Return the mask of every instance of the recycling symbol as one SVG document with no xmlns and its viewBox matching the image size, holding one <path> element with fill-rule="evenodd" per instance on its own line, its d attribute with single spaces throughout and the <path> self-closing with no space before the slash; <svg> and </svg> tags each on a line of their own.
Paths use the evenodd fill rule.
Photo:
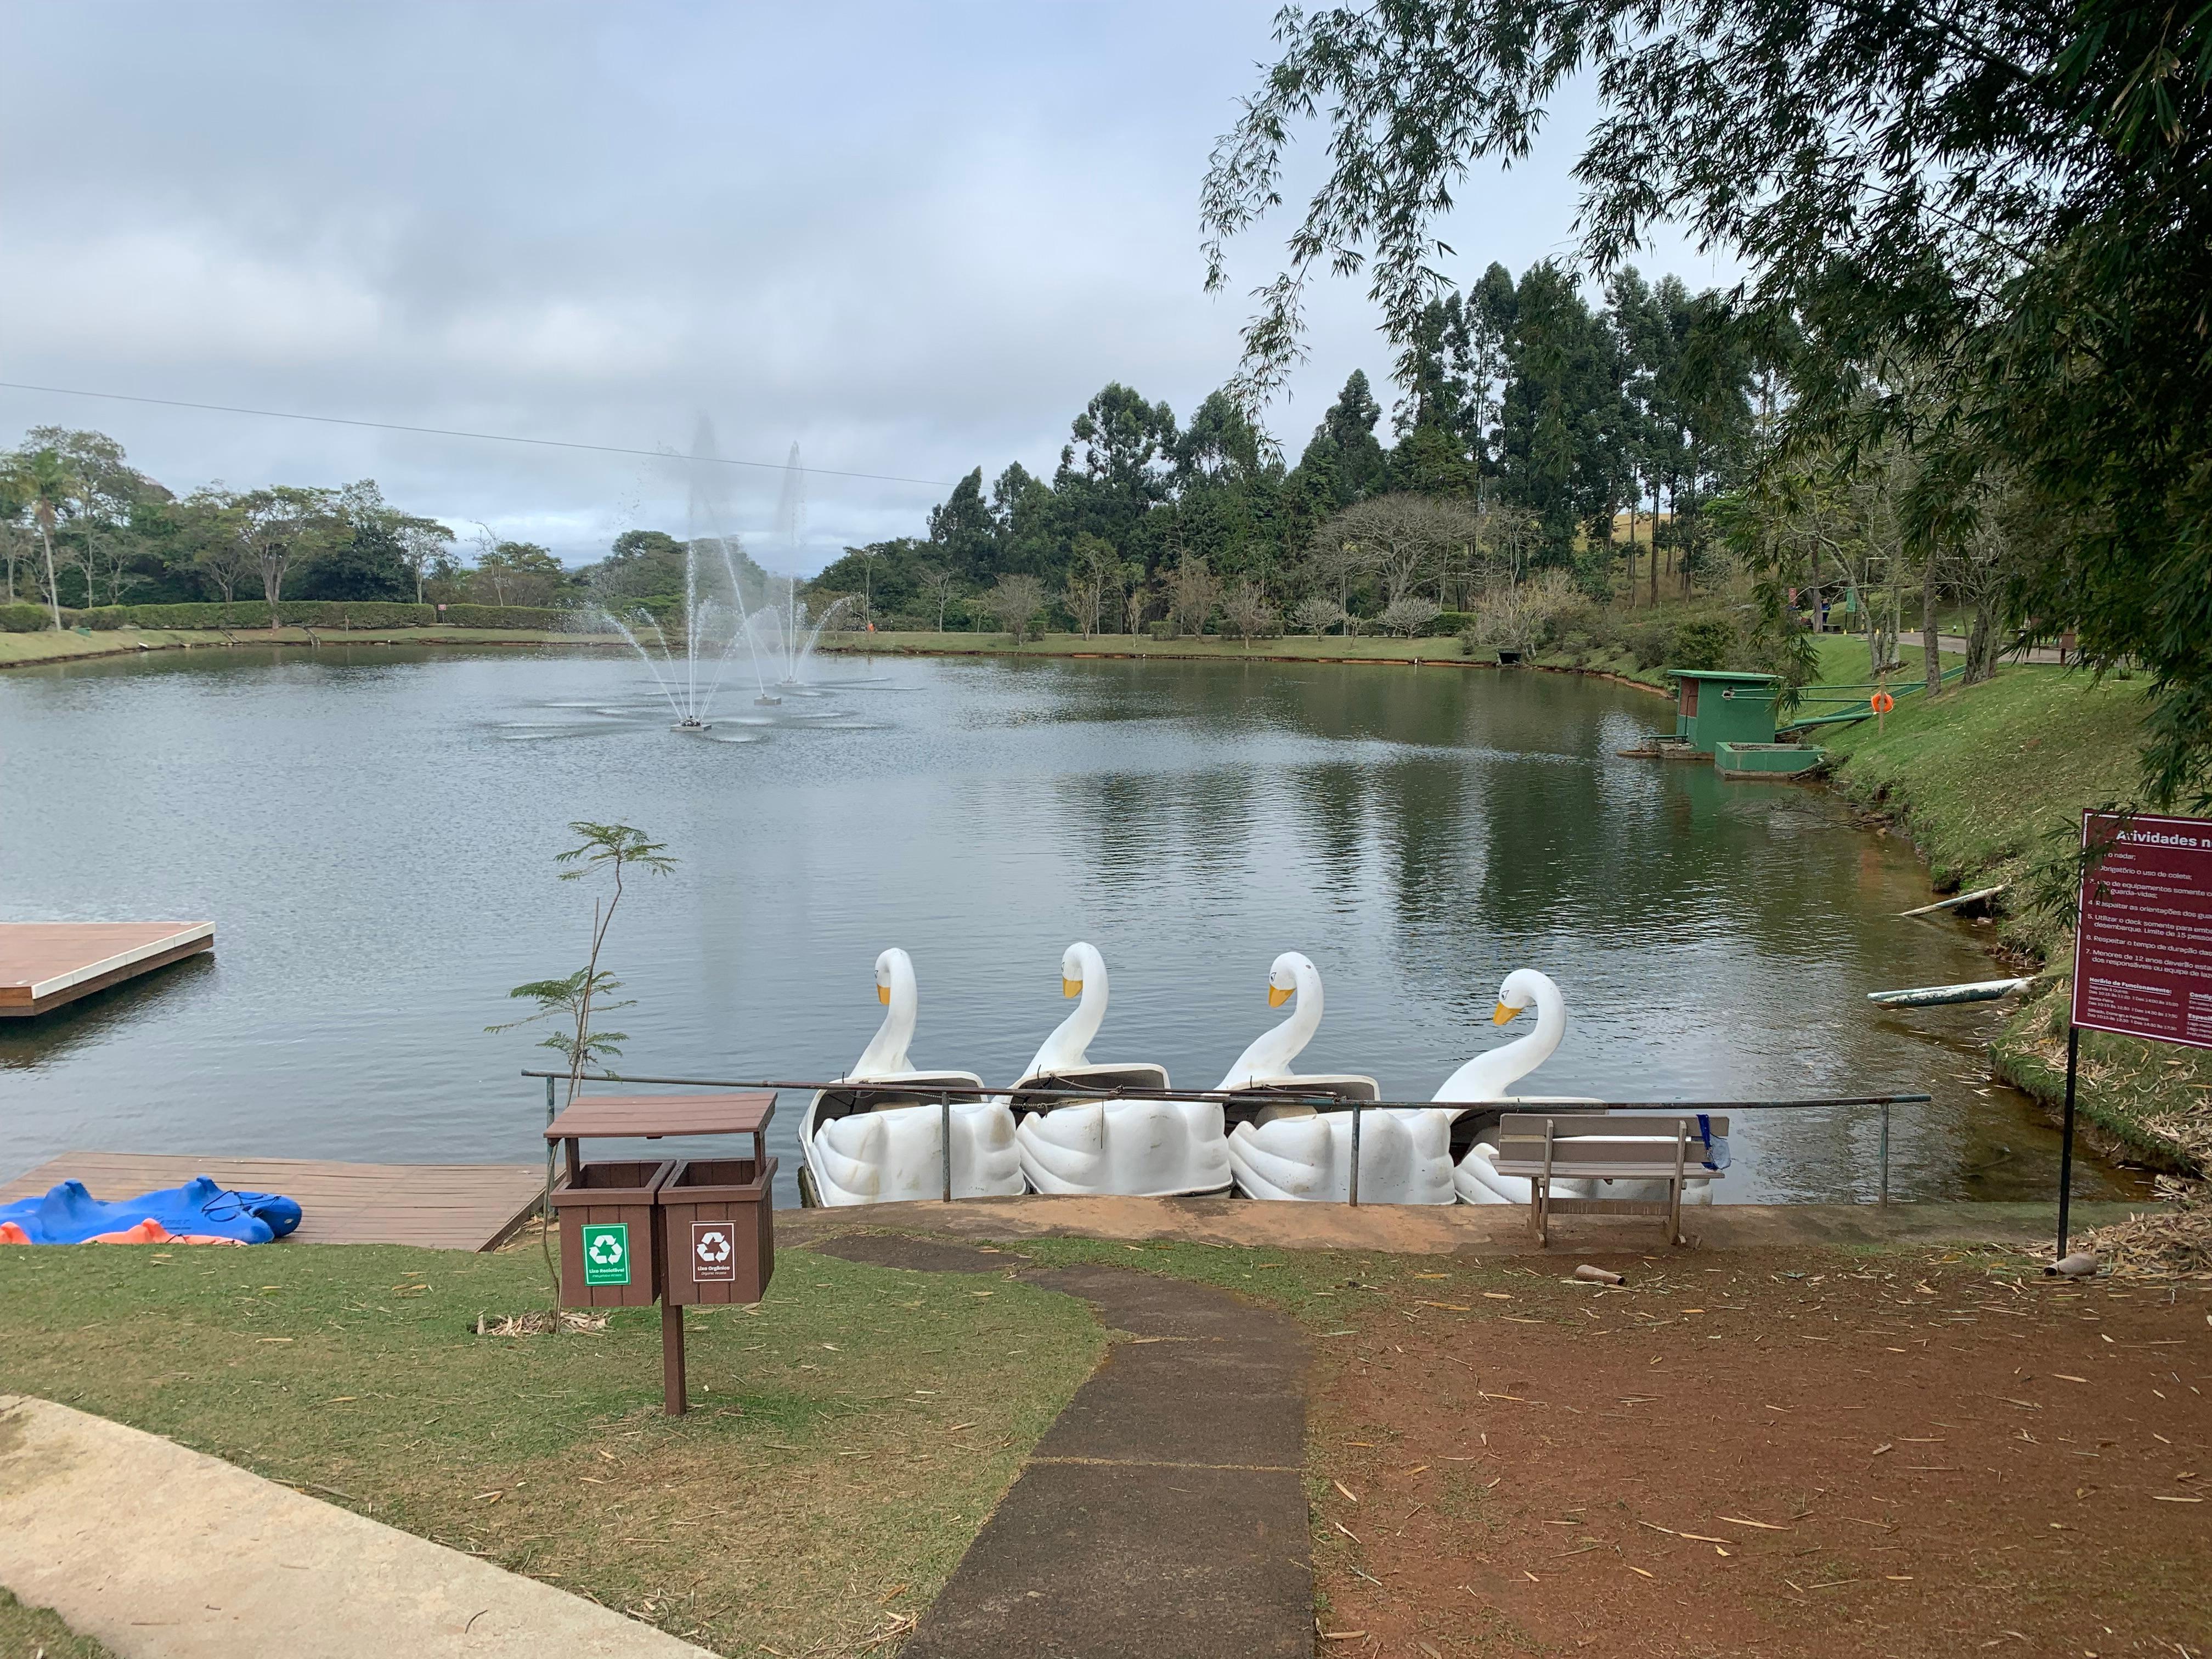
<svg viewBox="0 0 2212 1659">
<path fill-rule="evenodd" d="M 732 1244 L 727 1234 L 716 1231 L 702 1231 L 696 1242 L 696 1253 L 702 1261 L 717 1266 L 728 1260 L 732 1253 Z"/>
<path fill-rule="evenodd" d="M 611 1267 L 619 1263 L 624 1252 L 621 1241 L 611 1232 L 600 1234 L 591 1241 L 588 1252 L 591 1260 L 596 1266 Z"/>
</svg>

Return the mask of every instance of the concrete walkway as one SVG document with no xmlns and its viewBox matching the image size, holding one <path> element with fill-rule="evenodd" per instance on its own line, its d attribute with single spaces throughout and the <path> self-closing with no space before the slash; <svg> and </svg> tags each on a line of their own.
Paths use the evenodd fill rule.
<svg viewBox="0 0 2212 1659">
<path fill-rule="evenodd" d="M 0 1395 L 0 1583 L 27 1605 L 52 1608 L 76 1632 L 99 1640 L 121 1659 L 241 1659 L 241 1656 L 337 1659 L 700 1659 L 705 1651 L 586 1601 L 304 1495 L 160 1437 L 41 1400 Z"/>
<path fill-rule="evenodd" d="M 1651 1252 L 1659 1249 L 1664 1224 L 1647 1218 L 1556 1217 L 1548 1251 L 1536 1245 L 1528 1231 L 1527 1209 L 1518 1206 L 1422 1206 L 1258 1202 L 1234 1198 L 1159 1199 L 1030 1195 L 778 1212 L 779 1243 L 804 1243 L 863 1225 L 989 1241 L 1046 1237 L 1083 1237 L 1128 1242 L 1164 1240 L 1282 1249 L 1374 1250 L 1410 1255 L 1547 1255 L 1556 1258 L 1605 1249 Z M 1938 1202 L 1891 1205 L 1721 1205 L 1685 1207 L 1682 1231 L 1695 1249 L 1737 1250 L 1968 1243 L 2028 1245 L 2047 1242 L 2055 1224 L 2055 1199 L 2050 1203 Z M 2144 1206 L 2076 1200 L 2072 1211 L 2077 1231 L 2122 1219 Z"/>
<path fill-rule="evenodd" d="M 1022 1280 L 1090 1301 L 1111 1328 L 1128 1333 L 1063 1410 L 900 1654 L 906 1659 L 1310 1659 L 1315 1633 L 1307 1503 L 1304 1493 L 1305 1338 L 1291 1320 L 1208 1288 L 1111 1267 L 1018 1271 Z M 850 1261 L 923 1271 L 1007 1273 L 1008 1257 L 908 1237 L 850 1236 L 823 1240 L 812 1248 Z"/>
</svg>

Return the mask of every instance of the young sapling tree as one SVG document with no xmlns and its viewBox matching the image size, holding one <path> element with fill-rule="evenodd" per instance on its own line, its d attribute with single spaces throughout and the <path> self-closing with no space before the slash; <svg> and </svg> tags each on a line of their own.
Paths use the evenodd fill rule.
<svg viewBox="0 0 2212 1659">
<path fill-rule="evenodd" d="M 605 943 L 631 870 L 658 875 L 668 874 L 677 861 L 635 827 L 575 820 L 568 828 L 582 838 L 581 844 L 555 855 L 562 881 L 577 881 L 604 872 L 611 878 L 611 893 L 595 899 L 586 963 L 568 975 L 517 985 L 508 994 L 511 999 L 535 1002 L 538 1011 L 520 1020 L 486 1028 L 495 1034 L 550 1020 L 554 1027 L 538 1044 L 558 1052 L 568 1064 L 566 1104 L 574 1104 L 588 1066 L 618 1055 L 628 1034 L 596 1027 L 595 1018 L 635 1005 L 634 1000 L 615 1000 L 623 982 L 600 966 Z M 540 1235 L 548 1267 L 557 1290 L 557 1273 L 550 1251 L 552 1160 L 549 1150 L 543 1211 L 548 1226 Z"/>
</svg>

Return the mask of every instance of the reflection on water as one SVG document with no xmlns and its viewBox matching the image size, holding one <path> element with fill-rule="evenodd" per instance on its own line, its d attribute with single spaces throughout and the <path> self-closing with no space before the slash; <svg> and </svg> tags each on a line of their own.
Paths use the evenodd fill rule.
<svg viewBox="0 0 2212 1659">
<path fill-rule="evenodd" d="M 1091 939 L 1112 965 L 1113 1006 L 1093 1058 L 1164 1062 L 1182 1085 L 1207 1085 L 1266 1022 L 1266 966 L 1283 949 L 1306 951 L 1325 974 L 1328 1012 L 1304 1067 L 1374 1073 L 1391 1096 L 1424 1097 L 1469 1054 L 1504 1040 L 1488 1017 L 1505 972 L 1538 966 L 1566 990 L 1569 1036 L 1528 1089 L 1611 1097 L 1743 1099 L 1927 1090 L 1936 1106 L 1898 1114 L 1892 1188 L 1901 1195 L 2044 1196 L 2055 1176 L 2055 1135 L 1985 1076 L 1979 1047 L 2000 1006 L 1877 1013 L 1867 989 L 1989 976 L 1969 924 L 1895 919 L 1928 890 L 1908 848 L 1858 830 L 1826 794 L 1615 757 L 1668 706 L 1626 688 L 1540 673 L 1268 664 L 949 659 L 890 662 L 766 705 L 728 700 L 707 733 L 677 733 L 639 667 L 604 656 L 336 648 L 173 653 L 0 677 L 8 784 L 0 796 L 0 916 L 215 918 L 219 954 L 62 1016 L 0 1031 L 11 1111 L 0 1119 L 0 1173 L 73 1146 L 422 1160 L 531 1159 L 543 1097 L 515 1074 L 544 1058 L 528 1034 L 485 1035 L 513 1012 L 505 988 L 579 962 L 590 900 L 551 876 L 571 818 L 640 823 L 683 859 L 675 876 L 633 888 L 611 948 L 634 1070 L 703 1076 L 830 1076 L 851 1062 L 876 1024 L 872 960 L 886 944 L 914 952 L 922 983 L 916 1064 L 1012 1078 L 1062 1012 L 1057 963 L 1070 939 Z M 1744 1115 L 1729 1199 L 1870 1196 L 1875 1182 L 1873 1114 Z M 798 1097 L 775 1125 L 789 1177 Z M 2115 1191 L 2124 1176 L 2087 1168 L 2084 1191 Z"/>
</svg>

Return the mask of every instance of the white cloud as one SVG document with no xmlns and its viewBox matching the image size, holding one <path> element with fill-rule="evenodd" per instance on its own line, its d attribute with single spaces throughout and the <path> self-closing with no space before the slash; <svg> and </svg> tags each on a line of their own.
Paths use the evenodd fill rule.
<svg viewBox="0 0 2212 1659">
<path fill-rule="evenodd" d="M 0 59 L 12 65 L 0 144 L 38 162 L 0 173 L 0 357 L 7 380 L 649 449 L 684 447 L 702 411 L 714 418 L 724 454 L 779 461 L 795 436 L 813 466 L 945 479 L 1015 460 L 1048 471 L 1075 411 L 1109 379 L 1187 410 L 1232 371 L 1243 303 L 1200 294 L 1194 202 L 1206 151 L 1267 50 L 1273 0 L 1212 5 L 746 8 L 653 4 L 173 5 L 92 3 L 0 10 Z M 681 524 L 680 491 L 653 462 L 0 392 L 0 428 L 54 421 L 103 427 L 165 481 L 379 478 L 395 500 L 591 556 L 628 523 Z M 1512 174 L 1470 179 L 1453 234 L 1470 277 L 1493 257 L 1516 269 L 1565 246 L 1572 210 L 1565 140 L 1547 142 Z M 1351 368 L 1382 380 L 1389 356 L 1357 286 L 1333 283 L 1316 299 L 1312 360 L 1278 422 L 1293 452 Z M 938 489 L 811 477 L 811 520 L 820 547 L 916 531 Z M 732 513 L 746 526 L 770 521 L 776 476 L 732 472 Z M 1239 249 L 1241 285 L 1266 276 L 1285 224 Z M 1706 261 L 1675 259 L 1687 280 L 1710 280 Z"/>
</svg>

